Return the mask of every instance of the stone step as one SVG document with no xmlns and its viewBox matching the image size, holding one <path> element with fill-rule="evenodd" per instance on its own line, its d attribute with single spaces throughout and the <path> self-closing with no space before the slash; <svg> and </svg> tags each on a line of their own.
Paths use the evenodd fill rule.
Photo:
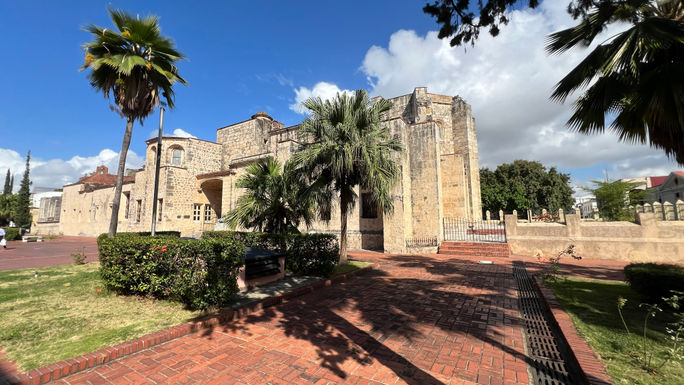
<svg viewBox="0 0 684 385">
<path fill-rule="evenodd" d="M 495 257 L 506 257 L 510 256 L 510 250 L 507 243 L 463 242 L 443 242 L 439 248 L 438 253 L 441 254 L 451 255 L 470 256 Z"/>
</svg>

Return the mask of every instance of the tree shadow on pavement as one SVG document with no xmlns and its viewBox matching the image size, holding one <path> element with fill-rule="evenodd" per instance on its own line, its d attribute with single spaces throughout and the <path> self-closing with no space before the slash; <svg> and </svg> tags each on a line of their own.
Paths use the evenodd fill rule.
<svg viewBox="0 0 684 385">
<path fill-rule="evenodd" d="M 306 341 L 315 348 L 316 357 L 310 357 L 342 380 L 353 374 L 369 378 L 395 376 L 410 384 L 442 384 L 454 376 L 469 381 L 483 381 L 484 376 L 490 376 L 493 383 L 504 378 L 504 362 L 532 362 L 524 353 L 518 308 L 517 293 L 510 264 L 480 265 L 473 261 L 423 256 L 382 256 L 378 269 L 367 270 L 340 284 L 320 289 L 277 306 L 270 307 L 234 322 L 223 322 L 217 328 L 207 331 L 207 336 L 217 330 L 229 333 L 248 333 L 248 326 L 258 324 L 279 330 L 286 336 Z M 456 367 L 459 360 L 479 362 L 473 367 Z"/>
</svg>

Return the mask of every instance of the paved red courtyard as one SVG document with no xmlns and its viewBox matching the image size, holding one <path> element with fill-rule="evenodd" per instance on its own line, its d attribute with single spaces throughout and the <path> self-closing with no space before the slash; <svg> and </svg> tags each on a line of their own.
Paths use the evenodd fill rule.
<svg viewBox="0 0 684 385">
<path fill-rule="evenodd" d="M 144 383 L 266 384 L 529 384 L 517 304 L 517 297 L 509 258 L 497 259 L 495 265 L 478 265 L 476 261 L 435 256 L 394 256 L 365 253 L 362 258 L 376 262 L 376 268 L 359 274 L 340 284 L 324 288 L 280 305 L 268 308 L 239 320 L 196 334 L 186 336 L 61 380 L 58 384 Z"/>
<path fill-rule="evenodd" d="M 79 250 L 83 249 L 87 257 L 86 262 L 98 261 L 97 247 L 96 238 L 90 237 L 73 237 L 66 236 L 51 240 L 47 240 L 43 242 L 31 242 L 11 241 L 7 243 L 7 249 L 0 248 L 0 270 L 10 270 L 28 268 L 35 268 L 73 263 L 73 259 L 71 255 Z"/>
</svg>

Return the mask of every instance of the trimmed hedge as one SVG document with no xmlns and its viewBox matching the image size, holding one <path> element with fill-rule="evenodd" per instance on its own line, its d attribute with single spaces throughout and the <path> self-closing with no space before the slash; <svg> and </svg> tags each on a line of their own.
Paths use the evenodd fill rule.
<svg viewBox="0 0 684 385">
<path fill-rule="evenodd" d="M 222 306 L 228 303 L 238 290 L 237 277 L 240 267 L 244 265 L 245 245 L 234 237 L 196 240 L 192 239 L 182 239 L 170 236 L 150 237 L 133 234 L 119 235 L 113 238 L 99 237 L 98 242 L 101 275 L 107 287 L 119 294 L 149 296 L 160 299 L 169 299 L 182 302 L 192 309 L 202 309 L 212 306 Z"/>
<path fill-rule="evenodd" d="M 339 249 L 337 238 L 331 234 L 275 234 L 252 232 L 220 231 L 205 231 L 202 235 L 202 239 L 213 239 L 234 238 L 243 242 L 245 246 L 280 252 L 285 255 L 286 270 L 297 274 L 326 277 L 330 275 L 339 261 Z"/>
<path fill-rule="evenodd" d="M 148 231 L 144 232 L 117 232 L 116 237 L 144 236 L 151 236 L 151 232 Z M 154 233 L 156 237 L 169 237 L 180 238 L 180 231 L 159 231 Z M 108 233 L 103 233 L 98 236 L 97 240 L 103 239 L 108 237 Z"/>
<path fill-rule="evenodd" d="M 5 238 L 7 241 L 22 240 L 22 236 L 25 231 L 25 230 L 20 228 L 14 227 L 2 227 L 5 231 Z"/>
<path fill-rule="evenodd" d="M 626 279 L 632 289 L 641 294 L 648 300 L 652 302 L 661 302 L 663 297 L 671 297 L 671 290 L 684 291 L 684 267 L 668 264 L 642 263 L 636 263 L 625 266 L 624 271 Z"/>
</svg>

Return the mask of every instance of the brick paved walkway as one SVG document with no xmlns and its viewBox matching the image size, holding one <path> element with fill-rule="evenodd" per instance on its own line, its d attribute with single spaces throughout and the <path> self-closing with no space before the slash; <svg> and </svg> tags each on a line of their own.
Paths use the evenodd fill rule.
<svg viewBox="0 0 684 385">
<path fill-rule="evenodd" d="M 136 383 L 270 384 L 493 384 L 529 384 L 515 289 L 509 259 L 498 259 L 495 265 L 478 265 L 474 260 L 450 259 L 439 256 L 386 256 L 368 253 L 359 258 L 376 261 L 377 268 L 358 275 L 341 284 L 325 288 L 210 330 L 180 338 L 57 382 L 63 384 Z"/>
<path fill-rule="evenodd" d="M 13 270 L 17 269 L 42 267 L 73 263 L 72 254 L 84 247 L 87 257 L 86 262 L 98 261 L 96 238 L 90 237 L 73 237 L 65 236 L 52 240 L 47 240 L 43 242 L 32 242 L 10 241 L 7 245 L 7 249 L 0 248 L 0 270 Z"/>
</svg>

